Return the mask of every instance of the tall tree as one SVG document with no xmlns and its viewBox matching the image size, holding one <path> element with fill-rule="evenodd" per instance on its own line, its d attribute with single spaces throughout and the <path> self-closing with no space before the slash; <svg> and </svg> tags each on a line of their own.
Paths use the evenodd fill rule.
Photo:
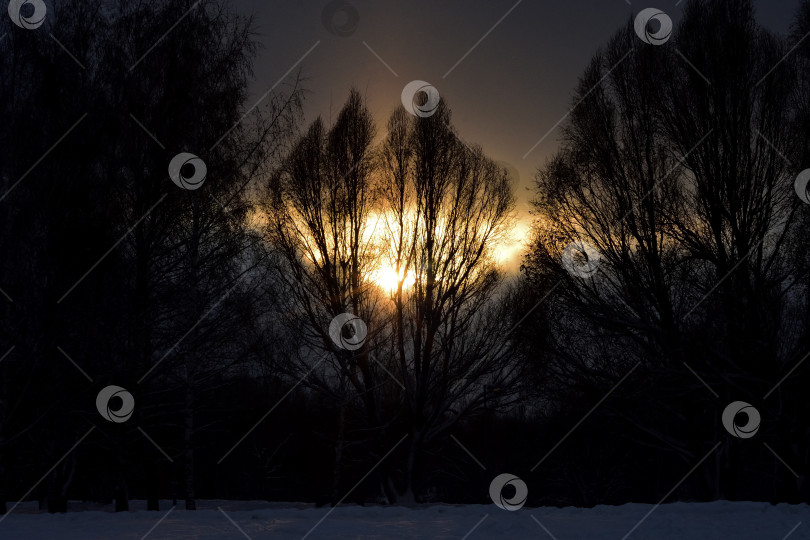
<svg viewBox="0 0 810 540">
<path fill-rule="evenodd" d="M 379 460 L 397 439 L 394 427 L 401 426 L 410 438 L 401 480 L 391 464 L 380 464 L 377 477 L 388 500 L 413 500 L 421 495 L 423 471 L 419 468 L 428 446 L 444 436 L 459 419 L 484 406 L 484 382 L 503 389 L 503 404 L 508 403 L 509 385 L 517 372 L 509 357 L 510 341 L 490 338 L 508 329 L 503 306 L 496 301 L 500 276 L 491 255 L 510 222 L 513 197 L 507 174 L 476 149 L 466 148 L 451 131 L 449 110 L 443 103 L 432 118 L 416 119 L 400 108 L 392 116 L 381 148 L 372 147 L 375 128 L 359 94 L 354 90 L 329 131 L 317 119 L 292 150 L 286 164 L 273 183 L 267 215 L 270 245 L 278 252 L 278 276 L 284 287 L 278 294 L 288 300 L 283 309 L 289 324 L 300 327 L 297 360 L 291 364 L 290 375 L 333 396 L 339 404 L 335 467 L 341 467 L 346 405 L 356 402 L 371 454 Z M 347 311 L 362 320 L 369 334 L 359 347 L 343 347 L 330 332 L 330 321 Z M 332 364 L 329 371 L 319 367 L 323 352 Z"/>
<path fill-rule="evenodd" d="M 136 20 L 172 21 L 178 6 L 167 2 L 131 5 L 121 2 L 115 41 L 107 44 L 107 65 L 119 78 L 110 78 L 109 99 L 118 104 L 108 122 L 119 130 L 140 122 L 158 140 L 150 140 L 149 133 L 128 130 L 135 145 L 113 149 L 106 155 L 119 157 L 119 170 L 112 166 L 105 170 L 124 175 L 120 201 L 136 216 L 150 214 L 134 231 L 128 246 L 133 266 L 132 340 L 134 357 L 128 363 L 130 374 L 141 372 L 136 384 L 157 379 L 155 390 L 166 392 L 167 387 L 180 386 L 183 433 L 181 446 L 186 508 L 195 509 L 195 435 L 201 428 L 198 417 L 205 404 L 204 395 L 220 385 L 218 374 L 227 373 L 236 362 L 244 361 L 254 343 L 245 341 L 251 291 L 257 282 L 250 278 L 256 266 L 254 240 L 249 228 L 251 198 L 259 173 L 277 157 L 299 113 L 300 97 L 297 79 L 285 92 L 272 95 L 250 116 L 248 86 L 256 51 L 251 20 L 235 15 L 225 3 L 208 1 L 193 7 L 190 1 L 182 10 L 191 10 L 183 22 L 185 31 L 168 33 L 157 46 L 176 52 L 169 56 L 150 49 L 164 31 L 157 25 L 136 24 Z M 175 173 L 187 176 L 207 174 L 201 187 L 187 191 L 175 186 L 167 176 L 168 165 L 179 151 L 200 155 Z M 129 167 L 124 170 L 121 155 Z"/>
<path fill-rule="evenodd" d="M 37 468 L 50 466 L 84 432 L 83 404 L 92 403 L 86 383 L 57 347 L 72 355 L 96 383 L 119 384 L 135 394 L 138 412 L 126 425 L 105 425 L 98 445 L 113 450 L 118 509 L 126 509 L 128 479 L 141 463 L 134 451 L 144 436 L 136 428 L 169 434 L 169 440 L 157 437 L 175 457 L 182 456 L 187 508 L 194 508 L 195 451 L 205 393 L 217 388 L 233 367 L 251 356 L 258 339 L 250 330 L 252 288 L 257 285 L 255 239 L 251 234 L 249 210 L 254 181 L 265 168 L 272 166 L 298 118 L 301 97 L 298 78 L 253 108 L 248 91 L 256 48 L 251 20 L 236 15 L 226 3 L 213 0 L 177 3 L 158 0 L 143 2 L 65 0 L 48 6 L 49 18 L 42 32 L 15 32 L 0 45 L 11 50 L 2 60 L 4 96 L 11 99 L 18 122 L 1 135 L 9 141 L 9 160 L 2 159 L 3 208 L 2 219 L 11 223 L 10 231 L 39 223 L 24 236 L 2 235 L 14 260 L 28 262 L 35 271 L 11 267 L 7 275 L 21 302 L 2 309 L 23 309 L 15 353 L 33 360 L 23 364 L 17 380 L 34 379 L 13 405 L 0 410 L 19 414 L 26 399 L 40 412 L 26 415 L 16 434 L 2 427 L 6 440 L 42 427 L 61 434 L 38 454 Z M 188 178 L 208 170 L 203 186 L 187 191 L 170 179 L 169 163 L 183 151 L 200 156 L 175 173 Z M 63 499 L 71 474 L 57 475 L 47 483 Z M 148 476 L 159 480 L 162 457 L 154 447 Z M 24 422 L 39 413 L 44 420 L 27 427 Z M 174 31 L 178 8 L 187 13 Z M 181 434 L 166 428 L 176 422 L 183 426 Z M 22 287 L 28 279 L 43 285 Z M 50 397 L 38 405 L 35 394 Z"/>
<path fill-rule="evenodd" d="M 606 390 L 637 365 L 647 385 L 636 385 L 631 400 L 649 400 L 650 406 L 611 411 L 637 429 L 639 443 L 663 448 L 688 464 L 701 458 L 706 441 L 723 437 L 723 425 L 704 416 L 707 409 L 718 418 L 726 404 L 736 399 L 760 400 L 793 357 L 781 328 L 786 306 L 785 284 L 794 272 L 782 249 L 795 224 L 794 168 L 786 159 L 796 142 L 785 129 L 793 114 L 787 104 L 795 88 L 792 68 L 779 62 L 787 51 L 783 41 L 757 25 L 751 3 L 745 0 L 690 1 L 670 42 L 658 47 L 638 43 L 632 20 L 597 54 L 580 81 L 574 100 L 579 102 L 563 132 L 563 148 L 537 175 L 537 237 L 525 267 L 530 278 L 547 290 L 558 280 L 561 284 L 546 308 L 573 313 L 552 323 L 554 336 L 545 343 L 555 352 L 559 384 L 586 380 Z M 722 449 L 705 475 L 714 496 L 736 497 L 737 453 L 749 451 L 734 441 Z M 567 274 L 560 257 L 568 243 L 581 241 L 591 245 L 601 258 L 598 273 L 583 277 Z M 701 396 L 696 404 L 683 402 L 683 386 Z M 657 425 L 660 417 L 683 418 L 662 429 Z M 721 395 L 717 402 L 690 369 Z"/>
<path fill-rule="evenodd" d="M 361 319 L 366 329 L 376 332 L 376 302 L 369 277 L 374 267 L 374 252 L 370 249 L 373 233 L 370 217 L 374 201 L 369 154 L 376 133 L 371 116 L 358 91 L 353 90 L 333 125 L 328 130 L 319 117 L 292 148 L 283 166 L 271 182 L 267 200 L 266 215 L 269 247 L 275 254 L 275 275 L 281 287 L 276 289 L 282 321 L 303 331 L 297 335 L 293 356 L 296 360 L 283 368 L 294 379 L 299 379 L 332 397 L 339 407 L 331 499 L 336 504 L 344 442 L 346 407 L 359 399 L 366 425 L 377 427 L 380 421 L 375 388 L 377 376 L 368 355 L 368 345 L 363 335 L 358 347 L 342 348 L 330 334 L 330 321 L 347 312 Z M 325 354 L 330 368 L 320 367 Z"/>
<path fill-rule="evenodd" d="M 483 154 L 480 148 L 471 148 L 457 138 L 452 128 L 450 109 L 443 100 L 433 115 L 425 118 L 413 116 L 400 107 L 391 117 L 387 139 L 380 155 L 381 167 L 382 219 L 386 228 L 382 259 L 398 278 L 390 294 L 393 302 L 390 336 L 386 357 L 392 359 L 393 372 L 402 376 L 405 417 L 410 437 L 405 467 L 404 500 L 420 499 L 427 474 L 422 468 L 425 450 L 451 429 L 462 418 L 485 405 L 486 385 L 500 389 L 501 404 L 507 406 L 513 392 L 518 363 L 511 358 L 510 323 L 502 302 L 501 273 L 493 257 L 493 249 L 501 243 L 511 222 L 514 197 L 508 174 Z"/>
</svg>

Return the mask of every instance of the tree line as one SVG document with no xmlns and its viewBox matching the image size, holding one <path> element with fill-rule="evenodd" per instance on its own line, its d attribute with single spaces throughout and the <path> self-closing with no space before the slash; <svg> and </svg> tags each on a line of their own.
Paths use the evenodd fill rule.
<svg viewBox="0 0 810 540">
<path fill-rule="evenodd" d="M 295 75 L 255 106 L 248 93 L 257 49 L 252 23 L 218 0 L 200 2 L 63 0 L 50 5 L 45 26 L 30 31 L 4 21 L 0 77 L 3 118 L 0 169 L 0 314 L 0 511 L 26 496 L 53 512 L 66 511 L 68 499 L 112 501 L 123 511 L 131 498 L 182 500 L 193 510 L 198 498 L 381 502 L 488 502 L 488 484 L 499 472 L 515 473 L 529 485 L 529 504 L 586 505 L 659 500 L 696 464 L 673 498 L 807 501 L 810 437 L 803 357 L 808 352 L 808 208 L 794 192 L 796 174 L 808 167 L 810 2 L 801 2 L 791 36 L 771 35 L 758 24 L 750 2 L 741 0 L 690 1 L 670 43 L 656 47 L 639 42 L 631 19 L 596 55 L 580 79 L 558 153 L 538 170 L 533 234 L 519 280 L 510 280 L 496 262 L 494 252 L 515 221 L 511 172 L 456 136 L 448 101 L 441 99 L 424 115 L 398 107 L 380 126 L 354 89 L 333 122 L 303 123 L 304 82 Z M 734 439 L 721 422 L 723 409 L 736 399 L 754 404 L 763 425 L 753 439 Z M 111 385 L 125 390 L 135 402 L 126 421 L 112 422 L 97 410 L 98 393 Z M 584 261 L 572 245 L 589 245 L 600 258 L 594 272 L 569 272 Z M 110 401 L 113 412 L 127 405 L 120 392 Z M 187 14 L 174 33 L 178 12 Z"/>
</svg>

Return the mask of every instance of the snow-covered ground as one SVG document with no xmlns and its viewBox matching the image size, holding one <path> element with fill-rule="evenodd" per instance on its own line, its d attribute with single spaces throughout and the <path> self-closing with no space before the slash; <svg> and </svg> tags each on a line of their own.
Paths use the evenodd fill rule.
<svg viewBox="0 0 810 540">
<path fill-rule="evenodd" d="M 0 539 L 6 540 L 169 539 L 268 539 L 279 540 L 309 538 L 415 539 L 419 538 L 478 539 L 621 540 L 625 538 L 637 540 L 794 540 L 810 538 L 810 505 L 772 505 L 761 503 L 678 503 L 661 505 L 637 525 L 654 506 L 642 504 L 629 504 L 617 507 L 601 506 L 590 509 L 523 508 L 514 512 L 502 511 L 494 505 L 434 505 L 414 508 L 341 506 L 333 509 L 296 504 L 222 501 L 199 501 L 197 512 L 187 512 L 179 506 L 172 510 L 168 501 L 162 501 L 160 512 L 146 512 L 144 501 L 132 501 L 130 513 L 112 513 L 108 507 L 89 508 L 81 503 L 72 504 L 66 514 L 37 513 L 36 503 L 21 504 L 0 523 Z"/>
</svg>

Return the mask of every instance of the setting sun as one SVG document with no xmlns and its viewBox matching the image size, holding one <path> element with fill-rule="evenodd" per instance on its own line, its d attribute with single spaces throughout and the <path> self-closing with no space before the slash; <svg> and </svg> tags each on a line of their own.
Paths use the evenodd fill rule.
<svg viewBox="0 0 810 540">
<path fill-rule="evenodd" d="M 398 272 L 394 267 L 381 267 L 374 271 L 371 278 L 374 283 L 384 290 L 389 291 L 395 291 L 401 281 L 403 285 L 403 289 L 407 289 L 411 287 L 415 284 L 416 278 L 412 271 L 408 271 L 407 277 L 402 269 Z"/>
<path fill-rule="evenodd" d="M 508 231 L 492 243 L 491 254 L 492 258 L 495 263 L 508 273 L 517 271 L 521 260 L 522 253 L 526 248 L 530 235 L 530 225 L 523 221 L 516 221 Z M 406 274 L 402 268 L 398 272 L 394 266 L 380 260 L 380 264 L 370 274 L 370 281 L 386 292 L 392 292 L 396 290 L 401 281 L 404 290 L 409 290 L 416 282 L 417 276 L 415 270 L 411 269 Z M 364 238 L 369 242 L 379 229 L 378 224 L 383 214 L 374 214 L 374 218 L 368 220 L 369 224 L 364 230 Z"/>
<path fill-rule="evenodd" d="M 500 265 L 509 267 L 519 263 L 521 255 L 526 248 L 530 238 L 530 226 L 527 222 L 521 221 L 517 221 L 502 239 L 494 246 L 493 255 L 497 263 Z"/>
</svg>

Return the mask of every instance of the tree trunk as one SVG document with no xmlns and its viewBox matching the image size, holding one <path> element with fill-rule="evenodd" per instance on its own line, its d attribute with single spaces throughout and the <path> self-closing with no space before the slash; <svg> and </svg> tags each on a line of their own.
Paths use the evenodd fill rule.
<svg viewBox="0 0 810 540">
<path fill-rule="evenodd" d="M 117 463 L 119 472 L 116 481 L 114 493 L 115 507 L 115 512 L 129 511 L 128 498 L 128 490 L 126 478 L 123 472 L 124 466 L 124 461 L 120 448 L 118 451 Z"/>
<path fill-rule="evenodd" d="M 67 505 L 66 501 L 62 500 L 61 493 L 59 486 L 59 471 L 54 471 L 50 476 L 46 503 L 48 513 L 65 513 L 67 510 Z"/>
<path fill-rule="evenodd" d="M 336 506 L 341 497 L 339 493 L 339 487 L 342 463 L 342 457 L 344 445 L 346 400 L 345 396 L 346 388 L 346 383 L 345 376 L 341 373 L 340 388 L 341 401 L 338 418 L 338 428 L 335 449 L 335 458 L 332 477 L 332 485 L 330 501 L 331 506 Z"/>
<path fill-rule="evenodd" d="M 126 481 L 122 476 L 116 483 L 114 498 L 115 500 L 115 512 L 124 512 L 129 511 L 128 498 L 128 491 Z"/>
<path fill-rule="evenodd" d="M 148 473 L 146 493 L 147 493 L 147 511 L 159 511 L 159 464 L 154 464 L 149 467 Z"/>
<path fill-rule="evenodd" d="M 387 500 L 387 504 L 395 504 L 400 501 L 392 478 L 390 474 L 388 474 L 383 477 L 382 482 L 382 489 L 384 493 Z"/>
<path fill-rule="evenodd" d="M 411 442 L 409 446 L 406 471 L 406 485 L 404 490 L 401 494 L 398 502 L 406 505 L 418 503 L 420 486 L 419 475 L 419 466 L 418 459 L 420 440 L 420 433 L 412 433 Z"/>
<path fill-rule="evenodd" d="M 391 474 L 391 469 L 388 458 L 382 462 L 378 470 L 378 474 L 380 489 L 380 494 L 384 504 L 392 504 L 396 503 L 398 499 L 396 490 L 394 486 Z M 378 440 L 378 448 L 382 448 L 382 440 L 385 438 L 379 435 Z"/>
<path fill-rule="evenodd" d="M 0 515 L 6 514 L 7 510 L 7 495 L 8 483 L 6 475 L 5 460 L 5 432 L 4 428 L 5 424 L 6 416 L 8 393 L 8 374 L 7 363 L 0 365 L 0 396 Z"/>
<path fill-rule="evenodd" d="M 196 510 L 196 504 L 194 488 L 194 449 L 192 439 L 194 424 L 194 404 L 193 385 L 191 380 L 187 377 L 186 384 L 185 415 L 184 444 L 185 444 L 185 506 L 186 510 Z"/>
<path fill-rule="evenodd" d="M 175 463 L 172 463 L 172 478 L 171 482 L 172 498 L 172 506 L 175 507 L 177 506 L 178 492 L 177 468 Z"/>
<path fill-rule="evenodd" d="M 75 456 L 71 456 L 71 459 L 65 464 L 55 469 L 50 476 L 48 499 L 47 504 L 49 513 L 67 513 L 67 495 L 69 487 L 72 482 L 76 464 L 75 460 Z M 69 470 L 64 469 L 69 465 Z"/>
</svg>

